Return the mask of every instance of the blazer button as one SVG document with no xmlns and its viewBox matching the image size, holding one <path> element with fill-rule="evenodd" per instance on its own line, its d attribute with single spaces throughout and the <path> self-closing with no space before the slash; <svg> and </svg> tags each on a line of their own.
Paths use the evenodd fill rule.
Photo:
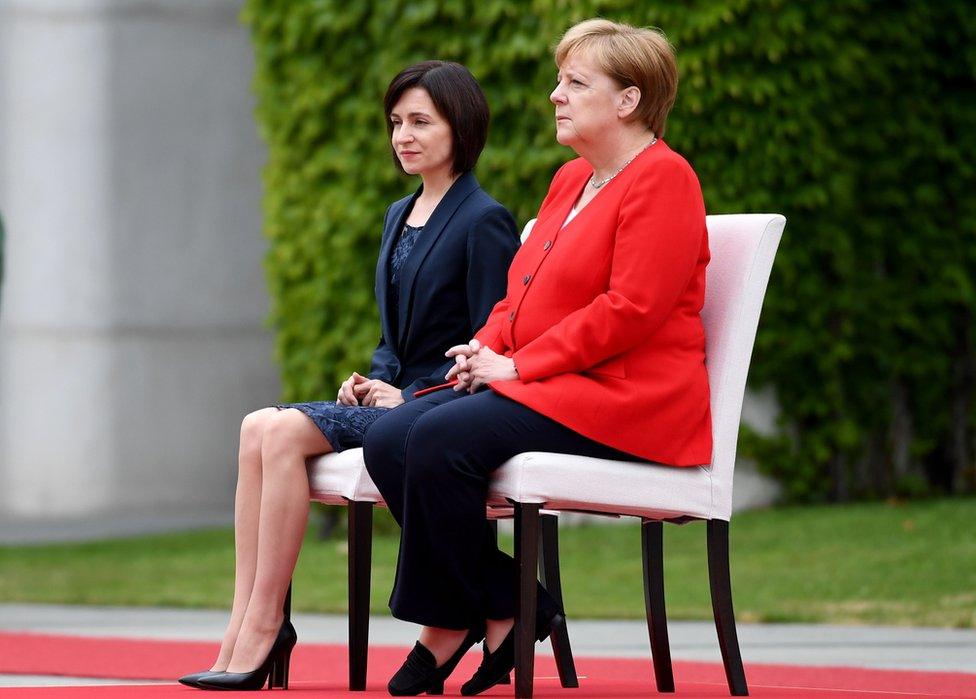
<svg viewBox="0 0 976 699">
<path fill-rule="evenodd" d="M 552 242 L 551 240 L 547 240 L 544 244 L 543 248 L 547 251 L 552 247 Z"/>
<path fill-rule="evenodd" d="M 527 285 L 529 282 L 531 278 L 531 274 L 527 274 L 522 278 L 523 285 Z"/>
<path fill-rule="evenodd" d="M 515 315 L 516 315 L 514 311 L 511 311 L 509 315 L 509 319 L 510 321 L 514 321 Z"/>
</svg>

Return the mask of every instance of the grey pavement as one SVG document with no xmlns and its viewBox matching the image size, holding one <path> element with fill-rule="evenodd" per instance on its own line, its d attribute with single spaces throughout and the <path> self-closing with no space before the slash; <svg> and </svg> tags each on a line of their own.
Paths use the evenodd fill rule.
<svg viewBox="0 0 976 699">
<path fill-rule="evenodd" d="M 925 671 L 950 671 L 976 673 L 976 630 L 791 624 L 739 624 L 738 630 L 744 662 L 817 666 L 838 666 Z M 219 641 L 228 617 L 226 611 L 0 604 L 0 630 L 99 637 L 120 637 Z M 569 625 L 574 654 L 580 656 L 649 657 L 646 625 L 639 621 L 570 620 Z M 721 662 L 714 627 L 710 622 L 669 622 L 672 655 L 675 660 Z M 293 617 L 302 642 L 346 643 L 346 616 L 298 613 Z M 371 618 L 370 645 L 411 646 L 417 635 L 417 626 L 380 616 Z M 0 676 L 0 686 L 65 683 L 65 678 L 8 676 Z M 540 653 L 551 653 L 548 644 L 541 644 Z"/>
<path fill-rule="evenodd" d="M 17 545 L 80 542 L 191 530 L 233 526 L 233 509 L 170 508 L 156 512 L 144 508 L 137 511 L 123 511 L 99 516 L 51 517 L 26 518 L 0 515 L 0 545 Z"/>
</svg>

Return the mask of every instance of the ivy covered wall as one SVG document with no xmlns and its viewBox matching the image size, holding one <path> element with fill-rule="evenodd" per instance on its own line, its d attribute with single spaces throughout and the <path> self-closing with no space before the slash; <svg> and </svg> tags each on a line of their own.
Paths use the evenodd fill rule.
<svg viewBox="0 0 976 699">
<path fill-rule="evenodd" d="M 703 185 L 709 213 L 777 211 L 789 219 L 768 291 L 750 377 L 753 386 L 773 386 L 782 409 L 782 434 L 770 439 L 745 431 L 740 447 L 785 484 L 794 499 L 815 500 L 976 489 L 976 287 L 976 176 L 976 16 L 967 0 L 836 1 L 724 0 L 681 3 L 628 0 L 437 1 L 247 0 L 243 18 L 252 31 L 257 62 L 258 121 L 270 155 L 265 171 L 265 229 L 271 244 L 266 264 L 286 399 L 332 398 L 342 377 L 366 367 L 379 330 L 371 284 L 385 206 L 418 186 L 392 167 L 381 107 L 385 86 L 404 65 L 427 58 L 455 59 L 469 66 L 486 91 L 494 115 L 489 143 L 476 173 L 487 190 L 512 210 L 521 225 L 535 214 L 554 169 L 574 154 L 554 142 L 552 109 L 547 99 L 556 75 L 549 49 L 572 23 L 594 16 L 663 28 L 678 51 L 682 85 L 665 139 L 692 162 Z"/>
</svg>

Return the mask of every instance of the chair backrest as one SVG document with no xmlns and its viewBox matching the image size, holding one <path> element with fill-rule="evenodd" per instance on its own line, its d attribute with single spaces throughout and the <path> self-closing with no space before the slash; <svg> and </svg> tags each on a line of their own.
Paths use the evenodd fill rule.
<svg viewBox="0 0 976 699">
<path fill-rule="evenodd" d="M 775 254 L 786 223 L 786 218 L 778 214 L 708 215 L 707 222 L 711 260 L 706 271 L 706 292 L 702 315 L 706 336 L 706 363 L 709 376 L 713 438 L 712 481 L 713 517 L 727 520 L 731 517 L 733 475 L 741 411 L 748 371 L 762 305 Z"/>
<path fill-rule="evenodd" d="M 706 337 L 706 361 L 709 379 L 713 437 L 713 460 L 710 466 L 712 482 L 712 517 L 729 520 L 732 506 L 732 485 L 738 432 L 747 376 L 760 313 L 775 254 L 786 223 L 786 218 L 778 214 L 733 214 L 706 216 L 711 259 L 706 271 L 706 293 L 702 316 Z M 525 225 L 520 239 L 525 242 L 535 222 L 534 218 Z"/>
</svg>

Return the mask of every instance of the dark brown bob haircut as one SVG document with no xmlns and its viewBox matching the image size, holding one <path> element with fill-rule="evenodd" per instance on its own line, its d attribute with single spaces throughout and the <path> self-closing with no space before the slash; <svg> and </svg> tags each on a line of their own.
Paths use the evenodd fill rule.
<svg viewBox="0 0 976 699">
<path fill-rule="evenodd" d="M 434 60 L 430 60 L 411 65 L 402 71 L 391 81 L 384 99 L 384 107 L 388 134 L 392 139 L 393 125 L 390 120 L 391 114 L 404 92 L 415 87 L 423 89 L 427 92 L 438 111 L 450 124 L 453 138 L 453 175 L 462 174 L 473 169 L 486 143 L 490 116 L 487 100 L 477 81 L 467 68 L 457 63 Z M 397 168 L 403 173 L 402 166 L 393 148 L 393 159 Z"/>
</svg>

